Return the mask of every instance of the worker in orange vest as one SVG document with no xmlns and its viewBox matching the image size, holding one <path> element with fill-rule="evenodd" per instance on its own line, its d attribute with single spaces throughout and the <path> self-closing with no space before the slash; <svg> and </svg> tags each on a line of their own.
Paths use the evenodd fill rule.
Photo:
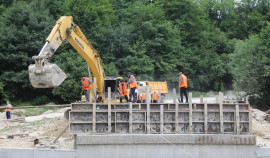
<svg viewBox="0 0 270 158">
<path fill-rule="evenodd" d="M 179 74 L 179 88 L 181 100 L 179 100 L 179 102 L 183 102 L 183 94 L 184 94 L 186 98 L 186 102 L 188 102 L 187 89 L 187 78 L 184 74 L 183 75 L 181 71 Z"/>
<path fill-rule="evenodd" d="M 8 102 L 10 101 L 7 101 L 6 104 L 7 109 L 5 109 L 3 110 L 7 113 L 6 114 L 7 119 L 11 119 L 11 109 L 9 109 L 13 106 Z"/>
<path fill-rule="evenodd" d="M 145 89 L 142 94 L 142 103 L 145 103 L 146 101 L 146 96 Z"/>
<path fill-rule="evenodd" d="M 157 93 L 155 92 L 157 91 L 154 91 L 153 96 L 153 103 L 158 103 L 158 99 L 159 97 Z"/>
<path fill-rule="evenodd" d="M 90 97 L 91 83 L 92 83 L 91 79 L 87 77 L 81 76 L 82 86 L 82 90 L 86 98 L 86 101 L 89 102 L 90 102 Z"/>
<path fill-rule="evenodd" d="M 142 97 L 139 92 L 137 95 L 137 103 L 141 103 Z"/>
<path fill-rule="evenodd" d="M 137 103 L 136 102 L 135 90 L 137 89 L 137 85 L 136 78 L 130 73 L 132 72 L 128 72 L 129 81 L 128 84 L 130 85 L 129 100 L 130 103 L 133 96 L 133 103 Z"/>
<path fill-rule="evenodd" d="M 121 79 L 119 84 L 119 88 L 118 89 L 120 97 L 118 98 L 120 98 L 120 102 L 122 103 L 122 99 L 125 98 L 128 103 L 128 95 L 127 97 L 128 93 L 128 89 L 127 84 L 126 84 L 124 79 Z"/>
</svg>

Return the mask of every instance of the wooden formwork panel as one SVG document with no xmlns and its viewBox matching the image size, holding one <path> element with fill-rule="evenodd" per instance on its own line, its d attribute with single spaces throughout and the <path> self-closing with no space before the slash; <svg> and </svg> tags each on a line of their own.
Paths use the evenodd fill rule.
<svg viewBox="0 0 270 158">
<path fill-rule="evenodd" d="M 161 103 L 150 103 L 148 108 L 147 104 L 143 103 L 141 104 L 121 103 L 116 104 L 110 103 L 110 109 L 108 109 L 108 104 L 103 103 L 101 104 L 77 104 L 73 104 L 70 113 L 70 134 L 77 134 L 81 133 L 92 134 L 110 134 L 108 133 L 131 134 L 162 133 L 166 134 L 187 133 L 201 134 L 206 133 L 218 134 L 222 133 L 241 134 L 248 134 L 251 130 L 250 114 L 251 110 L 250 105 L 245 103 L 239 103 L 235 104 L 231 103 L 213 103 L 209 104 L 205 103 Z"/>
</svg>

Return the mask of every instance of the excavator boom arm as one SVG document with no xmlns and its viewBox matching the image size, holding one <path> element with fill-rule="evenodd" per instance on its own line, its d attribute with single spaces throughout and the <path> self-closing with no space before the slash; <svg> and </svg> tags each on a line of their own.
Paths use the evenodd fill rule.
<svg viewBox="0 0 270 158">
<path fill-rule="evenodd" d="M 37 88 L 51 88 L 59 86 L 63 82 L 67 76 L 65 74 L 56 64 L 52 64 L 48 62 L 48 61 L 62 43 L 63 41 L 67 40 L 78 52 L 85 60 L 90 68 L 93 74 L 93 76 L 97 78 L 97 90 L 99 94 L 103 95 L 104 85 L 104 71 L 101 62 L 99 54 L 87 40 L 85 36 L 77 25 L 73 23 L 73 19 L 72 16 L 62 16 L 56 23 L 56 24 L 47 38 L 45 44 L 40 52 L 38 56 L 32 56 L 33 60 L 35 60 L 35 64 L 33 64 L 28 67 L 29 75 L 30 80 L 33 86 Z"/>
</svg>

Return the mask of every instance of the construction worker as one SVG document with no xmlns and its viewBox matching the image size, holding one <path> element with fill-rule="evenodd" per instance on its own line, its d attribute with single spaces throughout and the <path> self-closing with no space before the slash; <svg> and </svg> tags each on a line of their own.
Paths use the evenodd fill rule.
<svg viewBox="0 0 270 158">
<path fill-rule="evenodd" d="M 9 109 L 5 109 L 3 110 L 7 113 L 6 114 L 7 119 L 11 119 L 11 109 L 10 109 L 12 106 L 9 102 L 8 100 L 6 103 L 6 107 Z"/>
<path fill-rule="evenodd" d="M 130 73 L 132 72 L 128 72 L 129 81 L 128 84 L 130 85 L 130 89 L 129 98 L 130 99 L 129 101 L 130 103 L 133 96 L 133 103 L 137 103 L 136 102 L 135 90 L 137 89 L 137 85 L 136 78 Z"/>
<path fill-rule="evenodd" d="M 137 103 L 141 103 L 142 97 L 139 92 L 137 95 Z"/>
<path fill-rule="evenodd" d="M 90 102 L 90 97 L 91 83 L 92 83 L 91 79 L 87 77 L 81 76 L 82 86 L 82 90 L 86 98 L 86 101 L 89 102 Z"/>
<path fill-rule="evenodd" d="M 146 101 L 146 96 L 145 89 L 142 94 L 142 103 L 145 103 Z"/>
<path fill-rule="evenodd" d="M 154 91 L 153 96 L 153 103 L 158 103 L 158 99 L 159 97 L 157 93 L 155 92 L 157 91 Z"/>
<path fill-rule="evenodd" d="M 118 89 L 120 97 L 118 98 L 120 98 L 120 102 L 122 103 L 122 99 L 125 98 L 128 103 L 128 98 L 127 94 L 128 96 L 128 91 L 127 84 L 126 84 L 124 79 L 121 79 L 119 84 L 119 88 Z"/>
<path fill-rule="evenodd" d="M 184 74 L 183 75 L 181 71 L 179 74 L 179 88 L 181 100 L 179 100 L 179 102 L 183 102 L 183 94 L 184 94 L 186 98 L 186 102 L 188 102 L 187 89 L 187 78 Z"/>
</svg>

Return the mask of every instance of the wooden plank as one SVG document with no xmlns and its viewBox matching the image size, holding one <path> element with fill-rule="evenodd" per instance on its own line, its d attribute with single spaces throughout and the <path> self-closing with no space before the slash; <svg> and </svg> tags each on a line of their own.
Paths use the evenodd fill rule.
<svg viewBox="0 0 270 158">
<path fill-rule="evenodd" d="M 232 97 L 232 93 L 229 93 L 229 103 L 233 103 Z"/>
<path fill-rule="evenodd" d="M 207 100 L 205 100 L 204 103 L 204 124 L 205 134 L 209 133 L 208 132 L 208 121 L 207 123 L 208 119 L 207 108 Z"/>
<path fill-rule="evenodd" d="M 176 89 L 174 87 L 173 92 L 173 102 L 175 105 L 176 101 Z"/>
<path fill-rule="evenodd" d="M 192 93 L 189 93 L 189 133 L 192 133 Z"/>
<path fill-rule="evenodd" d="M 93 133 L 96 133 L 96 103 L 93 103 L 93 120 L 92 127 Z"/>
<path fill-rule="evenodd" d="M 220 115 L 220 133 L 224 134 L 223 118 L 223 93 L 221 92 L 219 92 L 219 101 Z"/>
<path fill-rule="evenodd" d="M 216 96 L 216 103 L 218 103 L 218 96 Z"/>
<path fill-rule="evenodd" d="M 249 104 L 249 97 L 247 95 L 246 100 L 246 104 Z"/>
<path fill-rule="evenodd" d="M 66 131 L 69 127 L 69 124 L 66 125 L 66 126 L 58 135 L 52 142 L 53 144 L 56 143 L 56 142 Z"/>
<path fill-rule="evenodd" d="M 147 92 L 146 90 L 147 94 L 146 93 L 147 97 L 147 134 L 150 134 L 150 91 L 149 93 L 150 90 L 148 86 L 147 87 Z"/>
<path fill-rule="evenodd" d="M 200 103 L 203 104 L 203 95 L 200 95 Z"/>
<path fill-rule="evenodd" d="M 116 120 L 117 118 L 116 111 L 115 109 L 114 114 L 115 118 L 113 119 L 115 120 L 114 123 L 114 128 L 115 134 L 117 130 L 116 129 Z"/>
<path fill-rule="evenodd" d="M 251 114 L 252 110 L 252 106 L 251 108 L 250 103 L 248 107 L 249 113 L 248 111 L 249 115 L 249 127 L 248 134 L 250 134 L 252 130 L 252 112 Z"/>
<path fill-rule="evenodd" d="M 0 122 L 3 122 L 1 121 L 6 122 L 18 122 L 22 123 L 25 122 L 25 117 L 19 117 L 19 118 L 5 119 L 1 119 Z"/>
<path fill-rule="evenodd" d="M 176 102 L 175 107 L 175 133 L 179 133 L 179 127 L 178 120 L 179 116 L 177 115 L 179 115 L 178 111 L 179 107 L 178 102 Z"/>
<path fill-rule="evenodd" d="M 129 133 L 132 134 L 132 128 L 133 130 L 132 123 L 132 119 L 133 121 L 132 114 L 133 116 L 132 111 L 132 102 L 129 102 Z"/>
<path fill-rule="evenodd" d="M 94 98 L 93 99 L 94 103 L 96 103 L 96 99 L 97 91 L 95 90 L 97 90 L 96 86 L 97 88 L 96 82 L 97 84 L 96 77 L 93 77 L 94 83 L 94 88 L 93 92 L 94 94 Z"/>
<path fill-rule="evenodd" d="M 235 113 L 236 117 L 236 134 L 240 134 L 240 124 L 239 111 L 239 105 L 235 105 L 236 111 Z"/>
<path fill-rule="evenodd" d="M 164 123 L 163 118 L 163 112 L 164 108 L 163 110 L 164 106 L 162 105 L 160 105 L 160 133 L 163 134 L 163 124 L 164 126 L 163 121 Z"/>
<path fill-rule="evenodd" d="M 111 87 L 108 87 L 108 132 L 110 135 L 111 131 Z"/>
<path fill-rule="evenodd" d="M 63 105 L 59 104 L 61 105 L 43 105 L 31 106 L 27 106 L 13 107 L 9 107 L 9 109 L 23 109 L 34 108 L 38 108 L 51 107 L 60 108 L 67 107 L 71 107 L 71 104 L 61 104 Z M 6 109 L 7 107 L 6 106 L 2 106 L 1 108 L 0 106 L 0 111 L 2 109 Z"/>
</svg>

